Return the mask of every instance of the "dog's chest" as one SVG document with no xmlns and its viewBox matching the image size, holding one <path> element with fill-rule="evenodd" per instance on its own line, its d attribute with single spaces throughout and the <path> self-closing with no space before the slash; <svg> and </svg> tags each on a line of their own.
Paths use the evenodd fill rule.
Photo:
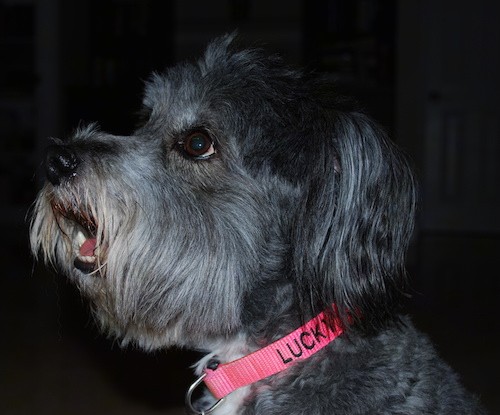
<svg viewBox="0 0 500 415">
<path fill-rule="evenodd" d="M 235 391 L 231 393 L 231 394 L 224 398 L 224 402 L 211 413 L 214 415 L 232 415 L 239 414 L 242 409 L 250 391 L 250 387 L 246 386 Z"/>
</svg>

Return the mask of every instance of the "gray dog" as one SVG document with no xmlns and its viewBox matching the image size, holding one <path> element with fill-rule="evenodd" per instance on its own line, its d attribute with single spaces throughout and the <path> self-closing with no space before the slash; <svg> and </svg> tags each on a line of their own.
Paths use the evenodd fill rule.
<svg viewBox="0 0 500 415">
<path fill-rule="evenodd" d="M 188 393 L 188 410 L 201 414 L 480 414 L 485 413 L 461 385 L 452 370 L 440 360 L 426 337 L 414 329 L 409 319 L 398 314 L 398 300 L 406 293 L 404 257 L 413 226 L 416 188 L 409 166 L 400 152 L 375 124 L 346 100 L 329 95 L 330 85 L 283 66 L 277 57 L 266 57 L 258 50 L 236 49 L 232 35 L 214 41 L 196 64 L 181 64 L 147 81 L 143 102 L 144 124 L 128 137 L 110 135 L 93 126 L 81 128 L 66 142 L 57 140 L 48 148 L 45 163 L 47 182 L 36 202 L 31 227 L 32 251 L 67 274 L 89 300 L 100 326 L 112 335 L 148 350 L 174 345 L 207 351 L 207 356 L 197 365 L 199 379 Z M 204 390 L 202 397 L 192 404 L 191 395 L 198 386 Z"/>
</svg>

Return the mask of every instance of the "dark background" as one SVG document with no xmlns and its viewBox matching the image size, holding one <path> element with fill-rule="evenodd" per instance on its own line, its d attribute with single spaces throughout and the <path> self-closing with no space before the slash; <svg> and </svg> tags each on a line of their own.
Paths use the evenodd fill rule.
<svg viewBox="0 0 500 415">
<path fill-rule="evenodd" d="M 498 316 L 500 237 L 500 168 L 499 85 L 500 61 L 499 1 L 364 0 L 292 1 L 230 0 L 204 1 L 118 0 L 0 0 L 0 183 L 1 267 L 0 290 L 0 414 L 174 414 L 192 377 L 189 365 L 199 357 L 193 353 L 179 350 L 150 354 L 120 347 L 97 332 L 79 295 L 59 276 L 32 261 L 27 242 L 27 212 L 43 179 L 39 172 L 42 151 L 49 137 L 65 137 L 81 122 L 98 121 L 104 130 L 118 134 L 131 133 L 137 119 L 142 83 L 152 70 L 159 70 L 179 60 L 197 57 L 211 38 L 238 29 L 245 44 L 265 46 L 269 51 L 279 53 L 287 62 L 331 75 L 339 91 L 354 96 L 411 156 L 421 183 L 421 209 L 407 264 L 413 279 L 413 297 L 407 306 L 419 326 L 430 334 L 442 356 L 456 368 L 467 387 L 478 394 L 492 413 L 500 413 L 498 390 L 499 348 Z"/>
</svg>

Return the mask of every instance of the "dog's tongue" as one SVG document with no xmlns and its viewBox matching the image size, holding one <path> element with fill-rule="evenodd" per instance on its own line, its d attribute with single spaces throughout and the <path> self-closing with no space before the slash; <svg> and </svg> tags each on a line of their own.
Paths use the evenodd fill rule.
<svg viewBox="0 0 500 415">
<path fill-rule="evenodd" d="M 79 254 L 82 256 L 94 256 L 94 251 L 96 247 L 96 239 L 94 238 L 89 238 L 91 239 L 86 239 L 85 241 L 79 249 Z"/>
</svg>

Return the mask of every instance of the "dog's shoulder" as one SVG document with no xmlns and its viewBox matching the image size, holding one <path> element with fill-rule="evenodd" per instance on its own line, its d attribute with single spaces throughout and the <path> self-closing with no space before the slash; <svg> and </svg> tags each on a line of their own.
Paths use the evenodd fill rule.
<svg viewBox="0 0 500 415">
<path fill-rule="evenodd" d="M 369 336 L 351 336 L 337 341 L 313 358 L 296 365 L 286 377 L 274 379 L 265 388 L 272 388 L 272 393 L 267 392 L 259 394 L 255 402 L 255 413 L 278 414 L 296 413 L 319 414 L 396 414 L 419 415 L 426 413 L 438 415 L 480 415 L 485 413 L 474 398 L 461 385 L 458 377 L 446 363 L 441 360 L 428 337 L 416 329 L 407 317 L 375 335 Z"/>
</svg>

